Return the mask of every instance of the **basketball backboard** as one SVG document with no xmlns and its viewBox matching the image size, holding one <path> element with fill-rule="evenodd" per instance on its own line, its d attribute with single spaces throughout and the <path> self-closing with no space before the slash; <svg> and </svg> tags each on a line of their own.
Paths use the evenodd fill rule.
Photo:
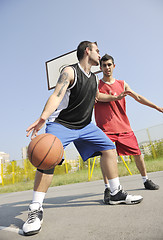
<svg viewBox="0 0 163 240">
<path fill-rule="evenodd" d="M 49 90 L 53 89 L 55 87 L 59 77 L 61 71 L 63 67 L 67 66 L 68 65 L 74 64 L 78 62 L 77 56 L 76 52 L 78 51 L 74 50 L 70 52 L 55 58 L 46 62 L 46 71 L 47 75 L 48 89 Z M 96 74 L 100 72 L 101 72 L 100 67 L 98 66 L 92 66 L 91 71 Z"/>
</svg>

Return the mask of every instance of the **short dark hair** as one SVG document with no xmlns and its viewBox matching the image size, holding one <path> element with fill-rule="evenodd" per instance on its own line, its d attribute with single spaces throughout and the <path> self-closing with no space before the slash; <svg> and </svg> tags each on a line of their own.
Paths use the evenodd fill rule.
<svg viewBox="0 0 163 240">
<path fill-rule="evenodd" d="M 111 56 L 107 54 L 105 54 L 100 60 L 100 66 L 103 64 L 101 63 L 111 59 L 113 64 L 114 64 L 114 58 Z"/>
<path fill-rule="evenodd" d="M 87 47 L 91 50 L 92 50 L 92 44 L 96 44 L 97 46 L 97 42 L 83 41 L 78 45 L 77 50 L 77 57 L 80 62 L 81 58 L 82 60 L 84 56 L 84 53 Z"/>
</svg>

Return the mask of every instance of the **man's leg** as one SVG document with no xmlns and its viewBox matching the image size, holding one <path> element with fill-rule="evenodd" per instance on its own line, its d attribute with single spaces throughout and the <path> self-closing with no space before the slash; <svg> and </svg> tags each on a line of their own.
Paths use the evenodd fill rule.
<svg viewBox="0 0 163 240">
<path fill-rule="evenodd" d="M 53 174 L 46 174 L 37 170 L 35 175 L 34 190 L 35 191 L 42 192 L 46 193 L 51 183 L 53 178 Z"/>
<path fill-rule="evenodd" d="M 102 173 L 104 177 L 105 181 L 107 176 L 108 182 L 109 180 L 111 195 L 110 193 L 110 198 L 107 204 L 113 204 L 113 205 L 122 203 L 129 204 L 133 204 L 141 202 L 143 198 L 140 196 L 134 196 L 130 195 L 123 191 L 121 186 L 120 185 L 118 174 L 118 168 L 117 164 L 116 153 L 115 149 L 110 149 L 112 150 L 102 151 L 101 150 L 102 154 L 101 161 L 100 161 Z M 104 200 L 105 202 L 105 197 Z"/>
<path fill-rule="evenodd" d="M 132 155 L 134 156 L 136 165 L 142 177 L 144 185 L 146 189 L 155 190 L 159 189 L 159 186 L 155 184 L 150 180 L 148 178 L 145 164 L 143 156 L 141 154 L 137 140 L 135 135 L 133 131 L 132 132 L 124 133 L 117 135 L 109 135 L 109 137 L 111 140 L 116 142 L 116 148 L 118 155 L 122 155 L 123 156 L 128 155 Z M 105 185 L 106 187 L 106 182 Z"/>
<path fill-rule="evenodd" d="M 102 151 L 102 154 L 100 164 L 103 176 L 104 176 L 104 182 L 105 180 L 107 184 L 107 179 L 113 179 L 118 177 L 117 158 L 116 160 L 116 150 L 114 149 L 110 149 L 112 150 Z"/>
<path fill-rule="evenodd" d="M 142 155 L 134 155 L 135 162 L 138 169 L 142 177 L 145 188 L 151 190 L 158 190 L 159 188 L 159 186 L 151 181 L 151 180 L 148 179 L 147 173 L 145 165 L 144 159 Z"/>
<path fill-rule="evenodd" d="M 37 233 L 40 231 L 42 222 L 43 222 L 43 211 L 42 204 L 45 197 L 45 195 L 52 181 L 53 177 L 53 173 L 54 169 L 50 170 L 49 174 L 42 172 L 44 171 L 40 172 L 39 170 L 36 171 L 35 178 L 33 195 L 33 199 L 31 204 L 29 206 L 29 212 L 27 221 L 24 223 L 23 227 L 23 231 L 25 235 L 32 235 Z"/>
<path fill-rule="evenodd" d="M 111 149 L 113 150 L 103 151 L 102 154 L 100 163 L 101 169 L 102 172 L 105 185 L 104 198 L 104 202 L 105 204 L 109 204 L 110 198 L 110 187 L 107 175 L 110 179 L 113 178 L 113 179 L 118 177 L 118 173 L 116 161 L 118 161 L 115 158 L 116 154 L 116 150 L 115 149 Z M 109 169 L 109 171 L 108 172 L 105 170 Z"/>
<path fill-rule="evenodd" d="M 32 202 L 29 206 L 29 211 L 28 218 L 24 225 L 23 226 L 23 230 L 25 235 L 31 235 L 39 232 L 43 218 L 43 211 L 42 204 L 45 197 L 45 195 L 50 185 L 53 178 L 54 169 L 50 169 L 48 170 L 37 170 L 36 172 L 34 185 L 33 198 Z M 49 123 L 47 123 L 46 128 L 46 133 L 49 133 L 54 135 L 60 139 L 62 143 L 64 148 L 75 139 L 78 134 L 76 134 L 76 132 L 69 129 L 60 124 L 53 122 Z M 61 162 L 59 165 L 63 164 Z"/>
<path fill-rule="evenodd" d="M 138 169 L 141 175 L 142 176 L 146 176 L 147 174 L 144 160 L 142 155 L 134 155 L 135 162 Z"/>
</svg>

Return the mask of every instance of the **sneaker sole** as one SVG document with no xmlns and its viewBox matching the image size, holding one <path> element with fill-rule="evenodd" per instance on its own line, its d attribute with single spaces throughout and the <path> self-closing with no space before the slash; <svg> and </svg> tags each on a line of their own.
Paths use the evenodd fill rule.
<svg viewBox="0 0 163 240">
<path fill-rule="evenodd" d="M 110 199 L 109 204 L 112 205 L 124 204 L 131 205 L 140 203 L 143 199 L 142 197 L 141 199 L 134 201 L 127 201 L 123 200 L 119 201 L 111 201 Z"/>
<path fill-rule="evenodd" d="M 34 235 L 40 232 L 41 230 L 41 226 L 40 229 L 34 231 L 26 232 L 28 233 L 23 232 L 25 236 L 29 236 Z"/>
<path fill-rule="evenodd" d="M 159 190 L 159 186 L 158 188 L 154 187 L 156 188 L 147 188 L 145 187 L 146 190 Z"/>
</svg>

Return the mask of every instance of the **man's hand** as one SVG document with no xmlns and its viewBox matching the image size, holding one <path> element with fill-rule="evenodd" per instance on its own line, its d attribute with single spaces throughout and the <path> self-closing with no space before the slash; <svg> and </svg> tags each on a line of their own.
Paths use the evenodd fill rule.
<svg viewBox="0 0 163 240">
<path fill-rule="evenodd" d="M 121 95 L 116 96 L 116 100 L 114 101 L 119 100 L 120 100 L 128 95 L 129 94 L 125 91 L 120 94 Z"/>
<path fill-rule="evenodd" d="M 117 96 L 109 94 L 102 93 L 98 91 L 96 95 L 95 102 L 96 104 L 99 100 L 99 102 L 107 102 L 116 101 L 120 100 L 126 96 L 127 96 L 129 91 L 125 91 L 120 94 Z"/>
<path fill-rule="evenodd" d="M 157 106 L 156 110 L 158 110 L 158 111 L 163 113 L 163 108 Z"/>
<path fill-rule="evenodd" d="M 45 120 L 41 118 L 40 118 L 37 120 L 27 128 L 26 133 L 27 131 L 27 136 L 26 134 L 27 138 L 32 132 L 31 139 L 32 139 L 36 136 L 37 136 L 38 131 L 44 126 L 45 122 Z"/>
</svg>

